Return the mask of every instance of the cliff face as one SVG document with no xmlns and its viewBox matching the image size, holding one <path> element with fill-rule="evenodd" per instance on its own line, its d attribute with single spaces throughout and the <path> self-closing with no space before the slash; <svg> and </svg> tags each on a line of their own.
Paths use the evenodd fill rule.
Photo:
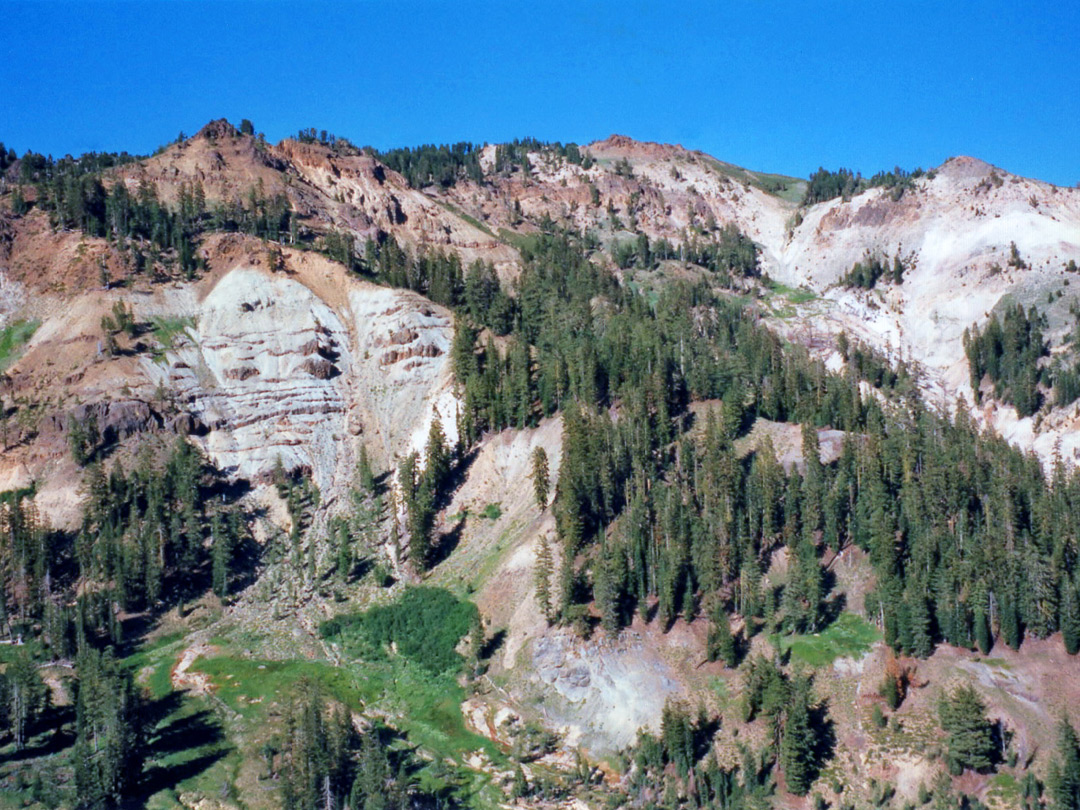
<svg viewBox="0 0 1080 810">
<path fill-rule="evenodd" d="M 204 247 L 212 270 L 199 282 L 139 291 L 91 289 L 75 295 L 33 294 L 33 311 L 42 322 L 18 362 L 7 371 L 9 399 L 34 405 L 9 424 L 7 448 L 0 458 L 0 474 L 12 483 L 47 482 L 42 506 L 53 522 L 70 523 L 78 497 L 78 475 L 71 465 L 67 438 L 71 422 L 92 415 L 104 446 L 142 432 L 183 433 L 200 445 L 215 465 L 236 479 L 265 483 L 279 459 L 286 469 L 306 470 L 323 493 L 331 499 L 352 482 L 356 448 L 362 440 L 380 463 L 423 446 L 432 419 L 437 412 L 451 441 L 456 441 L 457 403 L 451 391 L 448 351 L 453 334 L 450 313 L 414 293 L 362 282 L 317 254 L 284 251 L 281 271 L 267 269 L 259 240 L 235 236 L 210 238 Z M 120 301 L 132 309 L 138 333 L 111 356 L 102 350 L 101 320 Z"/>
</svg>

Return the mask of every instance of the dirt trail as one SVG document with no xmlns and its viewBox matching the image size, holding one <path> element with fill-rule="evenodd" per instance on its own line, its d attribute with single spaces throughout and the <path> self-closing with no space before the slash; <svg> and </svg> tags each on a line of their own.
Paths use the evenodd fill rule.
<svg viewBox="0 0 1080 810">
<path fill-rule="evenodd" d="M 170 674 L 170 679 L 174 689 L 190 692 L 197 695 L 206 695 L 212 693 L 212 682 L 207 674 L 189 671 L 191 667 L 198 658 L 210 654 L 214 649 L 211 645 L 204 643 L 197 643 L 182 652 Z"/>
</svg>

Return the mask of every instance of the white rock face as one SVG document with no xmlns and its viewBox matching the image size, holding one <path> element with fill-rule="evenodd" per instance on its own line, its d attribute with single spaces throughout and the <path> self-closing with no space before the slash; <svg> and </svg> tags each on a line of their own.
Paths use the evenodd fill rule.
<svg viewBox="0 0 1080 810">
<path fill-rule="evenodd" d="M 893 202 L 887 190 L 873 189 L 846 202 L 838 198 L 812 207 L 791 237 L 777 252 L 780 262 L 768 272 L 789 285 L 807 287 L 823 295 L 825 305 L 805 319 L 809 327 L 833 334 L 843 330 L 885 352 L 892 358 L 914 361 L 925 371 L 924 388 L 933 401 L 950 407 L 959 395 L 974 403 L 961 336 L 973 324 L 983 325 L 1004 299 L 1036 304 L 1043 312 L 1049 292 L 1065 294 L 1061 309 L 1073 298 L 1080 279 L 1062 268 L 1069 258 L 1080 259 L 1080 191 L 1014 176 L 972 158 L 954 158 L 941 167 L 934 178 L 917 179 L 915 188 Z M 1017 420 L 1014 408 L 989 405 L 974 415 L 1023 449 L 1034 449 L 1048 462 L 1058 441 L 1066 458 L 1080 463 L 1080 433 L 1076 419 L 1057 412 L 1036 431 L 1033 419 Z M 881 284 L 872 291 L 850 290 L 838 284 L 843 275 L 869 254 L 889 259 L 899 254 L 906 267 L 902 286 Z M 1010 243 L 1014 243 L 1026 267 L 1010 267 Z"/>
<path fill-rule="evenodd" d="M 961 335 L 973 323 L 983 323 L 1002 295 L 1062 274 L 1065 258 L 1080 255 L 1080 192 L 1009 175 L 972 158 L 957 158 L 945 163 L 933 180 L 922 179 L 898 201 L 889 200 L 889 191 L 873 189 L 847 202 L 837 199 L 813 207 L 782 250 L 775 273 L 780 280 L 824 292 L 851 321 L 862 321 L 864 331 L 911 352 L 916 359 L 942 372 L 964 358 Z M 883 294 L 854 292 L 835 286 L 854 264 L 870 254 L 890 259 L 899 254 L 907 267 L 903 284 Z M 1010 243 L 1015 243 L 1028 268 L 1020 271 L 1009 267 Z"/>
<path fill-rule="evenodd" d="M 566 724 L 568 739 L 578 741 L 594 754 L 606 754 L 632 743 L 641 728 L 658 733 L 664 705 L 669 698 L 681 696 L 683 690 L 676 674 L 632 631 L 626 631 L 617 645 L 605 645 L 598 642 L 580 643 L 564 634 L 551 634 L 534 641 L 532 662 L 537 678 L 561 697 L 566 703 L 547 707 L 549 719 Z"/>
<path fill-rule="evenodd" d="M 346 295 L 333 297 L 336 307 L 296 278 L 240 266 L 225 275 L 198 306 L 197 326 L 191 333 L 194 344 L 169 355 L 168 385 L 177 397 L 190 403 L 191 413 L 207 429 L 199 441 L 216 464 L 232 476 L 252 480 L 265 479 L 280 458 L 286 469 L 307 468 L 324 495 L 350 482 L 355 449 L 362 440 L 383 460 L 424 448 L 432 419 L 438 413 L 450 442 L 456 441 L 457 402 L 452 391 L 448 357 L 453 325 L 448 313 L 414 294 L 345 279 Z"/>
<path fill-rule="evenodd" d="M 449 444 L 458 440 L 457 424 L 458 404 L 453 392 L 449 352 L 453 336 L 453 321 L 446 310 L 411 292 L 364 284 L 355 286 L 348 295 L 355 338 L 357 369 L 351 380 L 358 408 L 367 423 L 373 426 L 381 450 L 386 456 L 424 450 L 432 420 L 438 414 Z"/>
<path fill-rule="evenodd" d="M 198 321 L 198 340 L 205 377 L 195 372 L 195 409 L 205 424 L 214 428 L 205 439 L 206 449 L 224 469 L 252 479 L 272 468 L 279 455 L 286 468 L 309 466 L 320 488 L 328 487 L 346 403 L 343 371 L 351 367 L 351 347 L 344 324 L 334 311 L 299 282 L 246 268 L 237 268 L 225 276 L 203 302 Z"/>
</svg>

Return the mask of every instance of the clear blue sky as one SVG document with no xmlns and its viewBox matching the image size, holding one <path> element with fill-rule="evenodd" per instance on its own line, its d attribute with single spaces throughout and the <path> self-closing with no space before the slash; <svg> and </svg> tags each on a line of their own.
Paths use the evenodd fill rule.
<svg viewBox="0 0 1080 810">
<path fill-rule="evenodd" d="M 195 2 L 111 3 L 0 2 L 0 139 L 21 153 L 29 148 L 56 155 L 93 150 L 149 151 L 182 132 L 192 133 L 213 117 L 250 118 L 273 142 L 308 125 L 379 147 L 465 140 L 494 142 L 528 134 L 547 140 L 587 142 L 615 132 L 646 140 L 680 143 L 750 168 L 806 176 L 820 165 L 861 170 L 937 165 L 950 155 L 972 154 L 1018 173 L 1068 185 L 1080 183 L 1080 4 L 1076 0 L 888 2 L 717 0 L 702 3 L 580 2 L 340 2 L 333 3 Z"/>
</svg>

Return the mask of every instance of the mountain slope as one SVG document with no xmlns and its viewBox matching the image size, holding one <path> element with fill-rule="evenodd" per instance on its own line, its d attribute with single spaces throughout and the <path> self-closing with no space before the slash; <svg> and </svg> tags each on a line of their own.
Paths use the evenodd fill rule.
<svg viewBox="0 0 1080 810">
<path fill-rule="evenodd" d="M 1035 463 L 930 412 L 961 397 L 975 403 L 961 336 L 1013 301 L 1039 307 L 1054 357 L 1069 357 L 1080 277 L 1064 268 L 1080 251 L 1080 192 L 1022 179 L 966 157 L 910 181 L 802 206 L 805 181 L 748 171 L 693 151 L 616 136 L 582 147 L 488 145 L 479 154 L 483 182 L 464 174 L 418 189 L 371 154 L 341 141 L 264 143 L 220 121 L 150 158 L 58 184 L 10 177 L 0 202 L 0 309 L 6 331 L 0 490 L 10 492 L 0 519 L 26 503 L 56 541 L 56 575 L 37 582 L 13 551 L 2 560 L 7 603 L 49 668 L 60 704 L 72 698 L 55 616 L 75 615 L 96 644 L 121 650 L 142 688 L 183 715 L 212 716 L 230 750 L 197 755 L 189 775 L 151 794 L 164 805 L 278 807 L 295 704 L 314 682 L 361 736 L 385 722 L 389 750 L 421 749 L 414 798 L 496 806 L 521 778 L 536 788 L 520 800 L 545 808 L 557 801 L 688 804 L 693 780 L 671 752 L 675 726 L 693 737 L 689 758 L 709 751 L 732 785 L 760 780 L 758 801 L 800 807 L 787 754 L 774 764 L 781 706 L 808 690 L 822 701 L 806 709 L 834 733 L 812 787 L 848 802 L 876 801 L 877 781 L 894 782 L 903 801 L 946 771 L 937 697 L 957 684 L 973 684 L 1012 740 L 998 776 L 968 771 L 951 785 L 997 807 L 1017 806 L 1020 778 L 1045 776 L 1055 743 L 1055 713 L 1080 698 L 1080 681 L 1047 677 L 1074 665 L 1063 641 L 1077 533 L 1068 509 L 1080 489 L 1061 467 L 1048 491 Z M 113 551 L 108 493 L 134 492 L 116 516 L 142 508 L 141 470 L 185 442 L 203 451 L 199 507 L 135 523 Z M 975 417 L 1046 460 L 1080 454 L 1074 403 L 1021 419 L 986 386 Z M 379 643 L 363 634 L 418 584 L 440 589 L 445 620 L 475 602 L 481 617 L 466 641 L 423 627 L 419 644 L 389 618 Z M 158 218 L 150 229 L 117 233 L 114 201 L 98 212 L 97 182 L 108 201 L 120 184 Z M 129 557 L 154 570 L 147 538 L 166 535 L 185 549 L 161 554 L 162 589 L 139 603 L 140 578 L 123 576 Z M 904 360 L 929 410 L 901 383 L 874 380 L 865 367 Z M 861 287 L 846 278 L 854 265 L 877 258 L 903 267 Z M 152 788 L 169 762 L 167 720 L 152 727 Z M 238 568 L 221 576 L 217 548 L 234 520 Z M 457 661 L 460 669 L 432 672 L 419 663 L 435 648 Z M 902 704 L 881 716 L 886 675 L 903 688 Z M 541 579 L 551 585 L 557 623 L 546 620 L 537 596 Z M 867 345 L 869 360 L 838 348 L 840 332 Z M 540 450 L 551 478 L 545 499 L 536 496 Z M 727 662 L 717 652 L 721 625 L 737 638 Z M 162 480 L 186 480 L 174 450 Z M 661 734 L 659 766 L 639 728 Z M 946 464 L 928 457 L 937 441 L 953 453 Z M 820 594 L 797 590 L 807 570 Z M 754 708 L 753 680 L 770 682 Z"/>
</svg>

